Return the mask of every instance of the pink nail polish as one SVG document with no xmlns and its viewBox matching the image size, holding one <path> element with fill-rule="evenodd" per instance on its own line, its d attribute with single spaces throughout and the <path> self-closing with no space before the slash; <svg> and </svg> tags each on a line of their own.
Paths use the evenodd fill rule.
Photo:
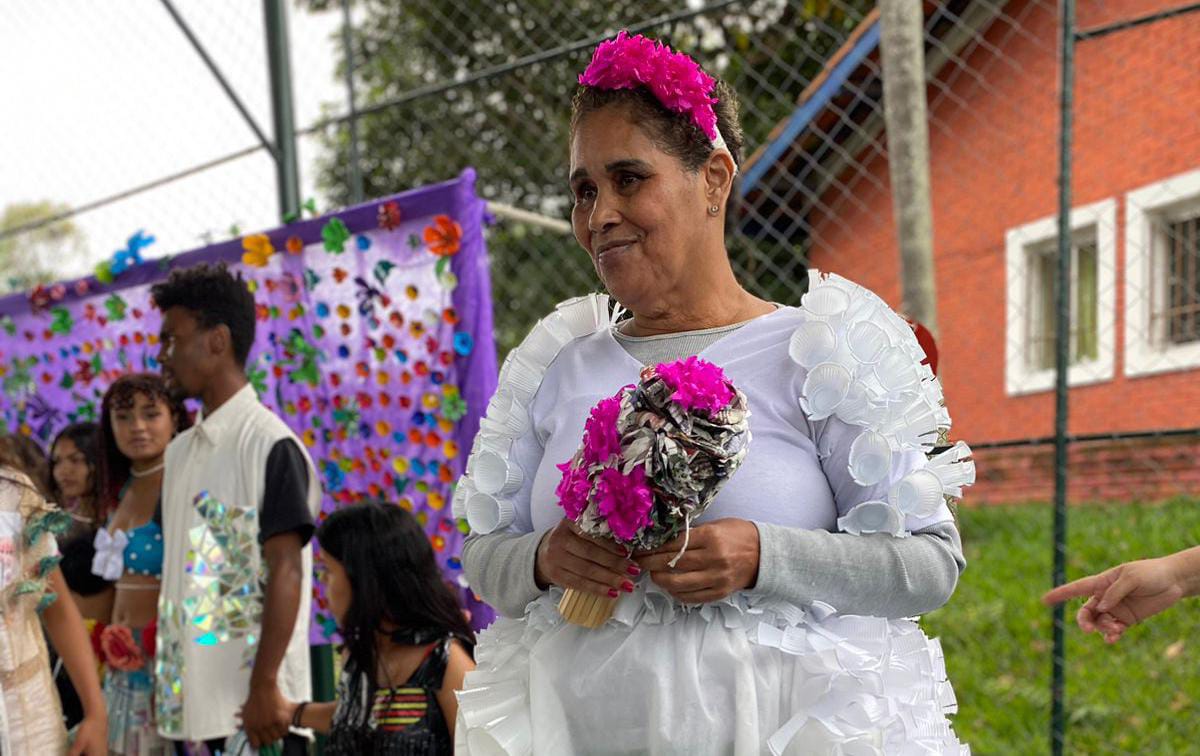
<svg viewBox="0 0 1200 756">
<path fill-rule="evenodd" d="M 632 576 L 637 576 L 641 574 L 641 568 L 635 564 L 630 564 L 627 568 L 627 573 Z"/>
<path fill-rule="evenodd" d="M 616 599 L 619 595 L 618 591 L 614 588 L 610 588 L 608 591 L 608 597 Z"/>
<path fill-rule="evenodd" d="M 628 593 L 632 593 L 634 589 L 633 583 L 627 580 L 622 582 L 621 589 Z"/>
</svg>

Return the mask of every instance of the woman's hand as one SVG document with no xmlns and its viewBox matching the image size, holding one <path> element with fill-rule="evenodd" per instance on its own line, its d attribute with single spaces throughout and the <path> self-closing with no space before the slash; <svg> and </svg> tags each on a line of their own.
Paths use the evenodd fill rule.
<svg viewBox="0 0 1200 756">
<path fill-rule="evenodd" d="M 635 554 L 635 561 L 643 570 L 649 572 L 652 580 L 680 602 L 691 604 L 706 603 L 724 598 L 736 591 L 753 587 L 757 583 L 760 549 L 758 529 L 751 521 L 733 518 L 725 518 L 693 527 L 688 538 L 687 549 L 673 568 L 669 564 L 683 548 L 684 536 L 680 536 L 653 551 Z"/>
<path fill-rule="evenodd" d="M 106 718 L 95 716 L 86 716 L 80 723 L 75 732 L 75 737 L 69 752 L 69 756 L 104 756 L 108 753 L 107 730 L 107 723 Z"/>
<path fill-rule="evenodd" d="M 573 522 L 563 519 L 543 536 L 538 547 L 535 565 L 535 580 L 543 590 L 551 584 L 615 598 L 621 591 L 632 592 L 634 586 L 630 579 L 642 571 L 628 559 L 624 550 L 613 543 L 594 540 L 582 534 Z"/>
</svg>

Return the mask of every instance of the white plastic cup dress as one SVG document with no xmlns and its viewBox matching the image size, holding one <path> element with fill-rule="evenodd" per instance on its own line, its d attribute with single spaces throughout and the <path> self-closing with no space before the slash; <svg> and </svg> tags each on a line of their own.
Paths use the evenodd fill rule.
<svg viewBox="0 0 1200 756">
<path fill-rule="evenodd" d="M 841 290 L 830 286 L 823 285 L 811 290 L 802 297 L 802 307 L 813 315 L 823 318 L 834 317 L 844 312 L 849 305 L 850 300 L 848 294 Z"/>
<path fill-rule="evenodd" d="M 515 513 L 511 502 L 483 492 L 476 492 L 466 501 L 466 511 L 468 523 L 472 530 L 482 535 L 486 535 L 507 527 L 512 523 Z"/>
<path fill-rule="evenodd" d="M 506 457 L 492 450 L 482 449 L 475 456 L 472 479 L 480 492 L 494 495 L 511 494 L 520 488 L 523 478 L 520 468 L 514 464 L 510 464 Z"/>
<path fill-rule="evenodd" d="M 889 493 L 889 501 L 906 514 L 921 518 L 933 515 L 944 501 L 941 481 L 934 473 L 924 469 L 918 469 L 909 473 L 894 485 Z"/>
<path fill-rule="evenodd" d="M 799 326 L 792 334 L 789 344 L 789 355 L 795 362 L 803 367 L 811 369 L 829 359 L 835 352 L 837 345 L 836 335 L 833 329 L 829 324 L 822 321 L 807 321 Z"/>
<path fill-rule="evenodd" d="M 891 344 L 886 332 L 882 327 L 871 321 L 860 321 L 851 326 L 847 334 L 847 340 L 850 352 L 859 361 L 865 364 L 872 364 L 878 361 Z"/>
<path fill-rule="evenodd" d="M 823 419 L 833 413 L 845 398 L 852 381 L 852 376 L 846 368 L 835 363 L 823 363 L 810 371 L 802 387 L 802 394 L 806 400 L 811 417 L 815 420 Z"/>
<path fill-rule="evenodd" d="M 506 716 L 479 729 L 473 729 L 468 732 L 468 746 L 472 756 L 521 756 L 532 753 L 532 741 L 529 729 L 528 717 Z"/>
<path fill-rule="evenodd" d="M 848 461 L 849 470 L 853 478 L 859 485 L 868 486 L 873 485 L 887 478 L 891 468 L 892 452 L 890 445 L 884 435 L 871 431 L 864 431 L 851 444 Z"/>
</svg>

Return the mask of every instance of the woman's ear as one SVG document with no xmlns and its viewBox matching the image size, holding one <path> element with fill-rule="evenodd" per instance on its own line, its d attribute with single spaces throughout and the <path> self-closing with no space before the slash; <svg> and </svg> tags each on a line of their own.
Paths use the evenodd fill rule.
<svg viewBox="0 0 1200 756">
<path fill-rule="evenodd" d="M 728 151 L 723 149 L 717 149 L 710 155 L 704 168 L 704 176 L 706 188 L 706 199 L 709 205 L 723 206 L 729 196 L 736 171 L 736 167 L 732 157 Z"/>
</svg>

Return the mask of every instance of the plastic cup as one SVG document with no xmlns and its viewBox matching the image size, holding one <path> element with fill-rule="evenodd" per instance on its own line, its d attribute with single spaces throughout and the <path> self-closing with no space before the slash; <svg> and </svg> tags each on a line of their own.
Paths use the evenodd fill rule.
<svg viewBox="0 0 1200 756">
<path fill-rule="evenodd" d="M 789 344 L 789 354 L 793 361 L 805 368 L 813 368 L 829 359 L 835 351 L 837 346 L 836 334 L 830 325 L 822 321 L 809 321 L 800 325 L 792 334 Z"/>
<path fill-rule="evenodd" d="M 487 493 L 477 492 L 468 499 L 466 505 L 467 520 L 472 530 L 482 535 L 486 535 L 507 527 L 511 524 L 515 514 L 511 502 L 499 499 Z"/>
<path fill-rule="evenodd" d="M 866 431 L 859 435 L 850 446 L 848 466 L 853 479 L 860 485 L 870 486 L 886 479 L 891 470 L 892 450 L 886 438 L 880 434 L 872 431 Z"/>
</svg>

